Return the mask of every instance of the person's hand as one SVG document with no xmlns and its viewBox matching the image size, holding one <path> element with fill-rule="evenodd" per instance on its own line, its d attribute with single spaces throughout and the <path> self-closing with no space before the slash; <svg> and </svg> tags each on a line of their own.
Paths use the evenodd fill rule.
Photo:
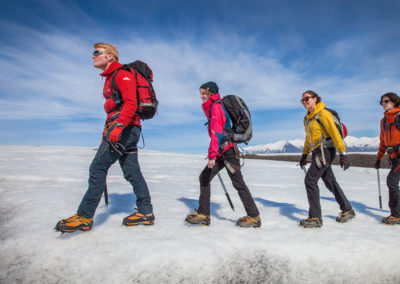
<svg viewBox="0 0 400 284">
<path fill-rule="evenodd" d="M 307 159 L 306 161 L 307 157 L 307 154 L 303 154 L 299 162 L 301 168 L 303 168 L 307 163 Z"/>
<path fill-rule="evenodd" d="M 120 135 L 123 129 L 123 126 L 116 125 L 112 130 L 109 137 L 110 142 L 114 142 L 114 143 L 118 142 L 119 138 Z"/>
<path fill-rule="evenodd" d="M 375 169 L 379 169 L 381 166 L 381 160 L 377 159 L 374 165 Z"/>
<path fill-rule="evenodd" d="M 347 170 L 350 166 L 350 162 L 347 155 L 345 154 L 340 154 L 340 167 L 341 167 L 345 170 Z"/>
<path fill-rule="evenodd" d="M 209 159 L 208 162 L 208 168 L 212 169 L 215 165 L 215 159 Z"/>
</svg>

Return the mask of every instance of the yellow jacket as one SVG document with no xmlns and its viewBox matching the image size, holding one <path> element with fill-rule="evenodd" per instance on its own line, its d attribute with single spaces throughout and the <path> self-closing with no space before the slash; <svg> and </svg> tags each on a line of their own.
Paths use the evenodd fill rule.
<svg viewBox="0 0 400 284">
<path fill-rule="evenodd" d="M 319 102 L 312 113 L 307 112 L 305 122 L 305 127 L 306 137 L 303 152 L 303 154 L 309 154 L 312 150 L 316 149 L 320 146 L 323 139 L 330 137 L 334 145 L 339 152 L 340 153 L 346 152 L 346 148 L 339 132 L 335 124 L 332 113 L 327 110 L 325 110 L 326 106 L 323 102 Z M 315 118 L 318 113 L 318 120 L 323 124 L 325 130 L 321 127 Z"/>
</svg>

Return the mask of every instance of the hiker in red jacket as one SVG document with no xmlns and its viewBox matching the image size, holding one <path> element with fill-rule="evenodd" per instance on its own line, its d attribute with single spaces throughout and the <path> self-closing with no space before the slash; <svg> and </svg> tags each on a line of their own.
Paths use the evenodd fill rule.
<svg viewBox="0 0 400 284">
<path fill-rule="evenodd" d="M 213 178 L 222 168 L 226 167 L 229 176 L 235 189 L 237 190 L 247 213 L 247 216 L 241 218 L 237 221 L 237 225 L 243 227 L 261 227 L 261 220 L 259 216 L 259 212 L 251 194 L 244 181 L 240 168 L 240 163 L 238 155 L 237 146 L 233 143 L 226 140 L 224 128 L 230 128 L 229 121 L 220 102 L 221 97 L 218 92 L 219 90 L 217 84 L 213 82 L 206 82 L 200 88 L 200 96 L 203 102 L 202 108 L 208 120 L 208 132 L 211 139 L 208 151 L 208 163 L 200 175 L 200 188 L 199 209 L 187 215 L 186 221 L 191 224 L 197 224 L 210 225 L 210 183 Z"/>
<path fill-rule="evenodd" d="M 377 159 L 375 163 L 375 168 L 379 169 L 381 165 L 381 160 L 387 151 L 387 153 L 391 163 L 391 169 L 387 177 L 387 185 L 389 189 L 389 207 L 391 211 L 391 215 L 387 217 L 382 218 L 382 222 L 385 224 L 400 224 L 400 193 L 399 189 L 400 173 L 400 126 L 399 122 L 400 104 L 400 98 L 394 93 L 387 93 L 382 96 L 380 102 L 384 110 L 384 118 L 382 118 L 380 125 L 380 143 L 379 150 L 377 154 Z"/>
<path fill-rule="evenodd" d="M 133 74 L 124 70 L 119 70 L 122 66 L 118 61 L 118 51 L 114 45 L 103 43 L 95 43 L 92 57 L 95 67 L 104 71 L 100 74 L 105 78 L 103 93 L 105 100 L 104 108 L 107 115 L 102 142 L 90 167 L 89 174 L 89 187 L 81 202 L 76 214 L 71 217 L 58 222 L 55 229 L 62 232 L 74 232 L 78 230 L 89 231 L 93 224 L 93 217 L 102 195 L 106 188 L 106 177 L 109 168 L 118 160 L 126 180 L 130 182 L 137 199 L 136 203 L 138 210 L 123 220 L 123 224 L 129 226 L 140 224 L 149 225 L 154 224 L 154 218 L 150 195 L 144 178 L 141 172 L 138 161 L 137 146 L 141 131 L 140 117 L 136 114 L 137 106 L 137 85 Z M 112 95 L 116 91 L 112 87 L 111 80 L 116 71 L 115 81 L 123 101 L 116 101 L 117 96 Z"/>
</svg>

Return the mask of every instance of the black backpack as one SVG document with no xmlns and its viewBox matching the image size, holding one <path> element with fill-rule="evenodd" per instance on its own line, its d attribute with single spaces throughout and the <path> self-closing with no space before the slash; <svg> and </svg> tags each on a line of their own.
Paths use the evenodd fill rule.
<svg viewBox="0 0 400 284">
<path fill-rule="evenodd" d="M 247 106 L 243 100 L 239 96 L 233 95 L 226 95 L 222 99 L 215 102 L 213 104 L 220 102 L 222 105 L 223 109 L 228 115 L 232 123 L 232 129 L 224 129 L 227 134 L 227 141 L 238 143 L 243 143 L 247 145 L 252 137 L 252 127 L 251 116 Z M 212 105 L 209 111 L 211 112 Z"/>
<path fill-rule="evenodd" d="M 119 90 L 115 81 L 115 77 L 118 71 L 122 69 L 132 73 L 134 73 L 137 86 L 137 104 L 138 106 L 136 112 L 142 120 L 151 119 L 156 114 L 158 105 L 158 101 L 156 97 L 154 89 L 152 85 L 153 77 L 152 71 L 147 64 L 138 60 L 132 63 L 125 64 L 120 68 L 115 71 L 112 77 L 111 85 L 113 92 L 112 96 L 117 106 L 117 108 L 121 108 L 123 103 L 121 94 Z"/>
</svg>

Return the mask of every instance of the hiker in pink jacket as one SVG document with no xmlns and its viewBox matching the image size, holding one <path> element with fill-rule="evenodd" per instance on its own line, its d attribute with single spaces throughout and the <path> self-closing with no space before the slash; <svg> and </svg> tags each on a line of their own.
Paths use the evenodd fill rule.
<svg viewBox="0 0 400 284">
<path fill-rule="evenodd" d="M 207 82 L 200 86 L 200 96 L 203 102 L 202 108 L 208 120 L 208 132 L 211 139 L 208 151 L 208 163 L 200 175 L 200 189 L 199 208 L 186 216 L 186 221 L 191 224 L 197 224 L 210 225 L 210 183 L 213 178 L 222 168 L 226 167 L 229 176 L 235 189 L 237 190 L 246 211 L 247 216 L 241 218 L 237 221 L 237 225 L 243 227 L 261 227 L 261 220 L 259 216 L 259 212 L 251 194 L 244 181 L 240 168 L 240 162 L 236 144 L 227 140 L 225 129 L 230 129 L 230 118 L 223 108 L 217 84 L 213 82 Z"/>
</svg>

